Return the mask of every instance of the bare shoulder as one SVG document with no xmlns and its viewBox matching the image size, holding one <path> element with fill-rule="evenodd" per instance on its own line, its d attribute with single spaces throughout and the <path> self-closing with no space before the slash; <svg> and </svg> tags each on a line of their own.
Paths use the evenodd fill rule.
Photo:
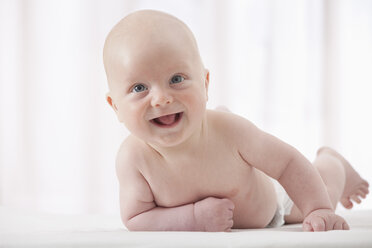
<svg viewBox="0 0 372 248">
<path fill-rule="evenodd" d="M 130 136 L 125 140 L 124 140 L 119 149 L 116 160 L 116 172 L 119 183 L 120 205 L 122 219 L 125 225 L 129 219 L 137 214 L 148 210 L 155 207 L 153 195 L 150 187 L 141 172 L 141 168 L 146 162 L 145 147 L 143 143 L 132 136 Z"/>
<path fill-rule="evenodd" d="M 118 174 L 119 175 L 123 174 L 119 172 L 129 170 L 137 170 L 139 165 L 144 162 L 144 153 L 140 151 L 143 149 L 142 145 L 136 138 L 131 135 L 129 135 L 122 143 L 117 153 L 116 160 L 116 170 Z"/>
<path fill-rule="evenodd" d="M 250 165 L 264 172 L 271 177 L 276 178 L 280 175 L 281 171 L 293 156 L 295 149 L 274 136 L 258 128 L 250 121 L 233 113 L 217 111 L 209 111 L 208 116 L 212 124 L 219 132 L 224 134 L 224 142 L 228 141 L 230 145 L 236 148 L 243 159 Z"/>
<path fill-rule="evenodd" d="M 236 114 L 229 112 L 212 110 L 208 110 L 208 119 L 212 126 L 220 132 L 222 132 L 226 135 L 230 136 L 232 138 L 236 137 L 237 138 L 244 136 L 247 138 L 247 136 L 250 137 L 257 135 L 261 132 L 252 122 L 245 118 Z"/>
</svg>

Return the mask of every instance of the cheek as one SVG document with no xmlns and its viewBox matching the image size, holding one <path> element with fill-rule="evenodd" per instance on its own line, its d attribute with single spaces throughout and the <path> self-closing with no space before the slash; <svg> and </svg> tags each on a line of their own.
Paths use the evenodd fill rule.
<svg viewBox="0 0 372 248">
<path fill-rule="evenodd" d="M 123 103 L 122 103 L 119 108 L 118 115 L 119 121 L 129 128 L 137 124 L 139 119 L 140 111 L 138 107 L 129 107 L 133 104 Z"/>
<path fill-rule="evenodd" d="M 189 109 L 189 111 L 193 112 L 195 114 L 199 113 L 203 113 L 206 107 L 206 97 L 203 91 L 200 91 L 196 94 L 188 94 L 187 98 L 186 96 L 183 102 L 187 104 Z"/>
<path fill-rule="evenodd" d="M 142 133 L 143 133 L 144 130 L 143 121 L 140 121 L 139 115 L 135 113 L 137 112 L 131 112 L 129 111 L 127 112 L 121 116 L 122 120 L 121 121 L 124 125 L 129 131 L 131 133 L 137 136 Z"/>
<path fill-rule="evenodd" d="M 117 112 L 117 115 L 120 122 L 123 123 L 125 122 L 125 117 L 124 119 L 125 113 L 126 112 L 121 109 L 120 108 Z"/>
</svg>

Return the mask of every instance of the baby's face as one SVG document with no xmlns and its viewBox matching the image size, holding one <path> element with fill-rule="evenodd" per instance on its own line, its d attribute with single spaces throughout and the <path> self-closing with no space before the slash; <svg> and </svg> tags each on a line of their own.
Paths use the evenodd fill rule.
<svg viewBox="0 0 372 248">
<path fill-rule="evenodd" d="M 204 69 L 197 49 L 187 33 L 177 30 L 177 25 L 173 31 L 170 27 L 159 35 L 147 34 L 131 35 L 129 39 L 121 40 L 115 44 L 115 55 L 106 66 L 109 76 L 110 91 L 107 97 L 108 101 L 115 111 L 120 121 L 124 123 L 131 133 L 146 142 L 157 146 L 168 147 L 177 145 L 187 140 L 201 125 L 205 112 L 209 79 L 208 71 Z"/>
</svg>

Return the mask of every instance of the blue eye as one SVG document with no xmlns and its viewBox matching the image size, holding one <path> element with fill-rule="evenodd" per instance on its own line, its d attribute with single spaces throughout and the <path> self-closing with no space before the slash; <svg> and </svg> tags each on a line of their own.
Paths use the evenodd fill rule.
<svg viewBox="0 0 372 248">
<path fill-rule="evenodd" d="M 171 80 L 171 84 L 175 84 L 180 83 L 183 81 L 184 81 L 185 78 L 183 76 L 179 75 L 174 75 L 176 76 L 173 76 Z"/>
<path fill-rule="evenodd" d="M 145 85 L 141 84 L 138 84 L 134 86 L 132 90 L 132 92 L 136 92 L 137 93 L 142 92 L 148 89 L 147 88 Z"/>
</svg>

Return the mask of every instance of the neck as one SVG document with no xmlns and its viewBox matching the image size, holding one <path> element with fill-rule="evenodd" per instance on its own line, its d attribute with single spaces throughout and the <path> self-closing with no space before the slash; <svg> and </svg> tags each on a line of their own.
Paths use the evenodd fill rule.
<svg viewBox="0 0 372 248">
<path fill-rule="evenodd" d="M 208 128 L 206 114 L 205 115 L 200 126 L 194 131 L 192 135 L 183 142 L 175 146 L 169 147 L 163 147 L 151 144 L 147 144 L 153 149 L 162 157 L 168 160 L 176 159 L 180 159 L 186 156 L 191 156 L 195 157 L 200 153 L 205 145 L 208 135 Z"/>
</svg>

